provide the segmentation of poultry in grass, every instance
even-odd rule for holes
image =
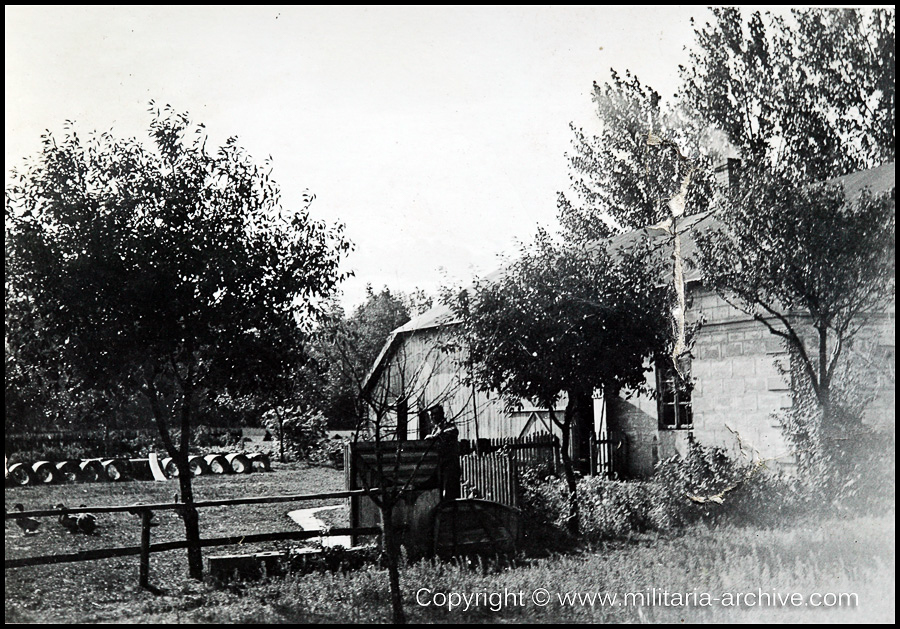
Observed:
[[[92,513],[80,513],[75,516],[78,529],[82,532],[88,534],[93,534],[97,527],[96,518]],[[80,505],[83,508],[87,505]]]
[[[70,513],[64,513],[59,515],[58,520],[59,524],[73,534],[77,533],[79,529],[78,528],[77,517],[69,514]],[[68,510],[65,504],[60,503],[54,507],[60,510]]]
[[[20,518],[16,519],[16,523],[22,530],[24,535],[30,535],[37,534],[40,522],[31,518]],[[20,513],[25,511],[23,504],[18,503],[14,505],[14,509]]]

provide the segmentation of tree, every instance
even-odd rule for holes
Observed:
[[[359,396],[361,381],[372,366],[388,338],[393,331],[410,320],[403,294],[394,295],[386,286],[377,294],[370,285],[366,287],[366,300],[348,316],[340,305],[332,305],[329,314],[312,336],[311,351],[317,362],[322,367],[318,386],[321,409],[331,426],[351,429],[358,426],[366,411],[365,403]]]
[[[461,319],[460,334],[469,351],[475,379],[481,389],[497,391],[511,407],[526,399],[545,409],[562,433],[561,449],[569,495],[569,530],[578,534],[576,475],[569,453],[570,433],[585,434],[595,388],[611,396],[623,389],[639,390],[644,387],[647,359],[668,351],[671,345],[671,288],[660,284],[662,265],[647,249],[646,243],[630,251],[609,251],[598,245],[587,247],[556,243],[544,232],[540,232],[533,245],[522,250],[521,255],[504,270],[502,276],[493,282],[477,282],[472,291],[464,291],[449,300],[455,315]],[[569,397],[563,418],[557,416],[555,409],[564,392]]]
[[[381,515],[383,555],[388,571],[393,619],[398,625],[406,622],[399,580],[401,540],[395,523],[396,509],[403,499],[416,489],[413,483],[425,458],[432,450],[441,452],[444,441],[455,441],[457,432],[455,422],[469,405],[465,403],[454,412],[444,414],[443,410],[456,397],[462,383],[456,372],[454,354],[448,350],[449,334],[438,328],[423,336],[387,334],[379,347],[372,341],[397,323],[399,301],[385,289],[378,295],[369,292],[369,299],[350,318],[333,320],[330,332],[330,377],[337,377],[355,391],[355,399],[360,408],[353,439],[354,444],[364,441],[374,442],[375,466],[360,473],[359,480],[367,490],[379,489],[368,494]],[[410,466],[408,459],[401,465],[408,430],[407,423],[410,412],[417,412],[430,418],[435,430],[426,437],[430,444]],[[365,355],[372,355],[371,360],[362,360]]]
[[[814,392],[826,442],[834,447],[841,422],[832,398],[840,358],[869,315],[883,310],[894,294],[894,207],[893,176],[889,187],[857,195],[837,186],[822,183],[861,169],[876,167],[895,158],[895,39],[893,10],[794,9],[790,20],[756,12],[743,19],[740,9],[713,8],[713,20],[698,28],[689,66],[681,67],[683,86],[678,96],[692,115],[721,130],[743,159],[739,185],[718,215],[724,225],[721,233],[698,235],[698,262],[706,282],[724,298],[763,323],[796,354],[805,383],[793,387],[796,397],[807,387]],[[814,348],[804,344],[803,326],[812,326],[816,340]]]
[[[574,199],[564,193],[559,193],[558,216],[567,239],[579,242],[599,240],[623,229],[638,229],[659,223],[669,217],[668,200],[680,193],[688,171],[692,172],[685,205],[685,213],[692,216],[709,208],[711,176],[708,133],[680,111],[663,102],[658,93],[627,72],[623,78],[612,69],[610,81],[602,85],[593,84],[593,97],[601,124],[599,135],[590,137],[572,124],[574,153],[568,155]]]
[[[764,165],[786,177],[794,178],[798,183],[822,181],[860,169],[875,166],[895,158],[895,42],[893,10],[819,9],[792,10],[792,20],[754,11],[745,21],[739,8],[712,8],[713,21],[695,29],[696,41],[690,53],[690,63],[680,68],[683,85],[678,96],[691,115],[721,131],[745,163],[760,167]]]
[[[279,191],[266,166],[255,165],[232,137],[213,154],[207,151],[205,129],[168,107],[161,110],[151,104],[150,150],[134,140],[120,141],[104,132],[83,142],[69,126],[61,143],[48,133],[43,136],[43,152],[6,188],[7,289],[34,318],[6,341],[36,361],[48,345],[59,352],[43,359],[71,376],[71,386],[121,398],[139,391],[152,413],[165,448],[178,464],[191,578],[202,577],[198,516],[194,504],[188,461],[193,419],[220,394],[241,396],[267,389],[274,373],[286,371],[303,358],[304,326],[318,314],[321,302],[342,278],[337,265],[350,247],[339,226],[333,228],[309,218],[308,204],[289,210],[281,207]],[[169,432],[174,425],[181,427],[175,440]]]
[[[793,180],[778,179],[771,173],[760,175],[748,172],[742,178],[742,186],[717,215],[723,227],[696,234],[698,264],[706,284],[733,305],[765,325],[771,333],[785,340],[798,359],[802,376],[813,392],[821,413],[822,436],[833,452],[846,428],[847,414],[834,407],[832,393],[842,354],[873,314],[885,312],[895,295],[895,195],[892,176],[890,190],[878,193],[865,189],[857,196],[851,196],[840,183],[812,185],[798,188]],[[813,347],[804,341],[811,326],[816,341]]]

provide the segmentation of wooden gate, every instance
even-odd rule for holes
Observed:
[[[592,438],[592,474],[604,476],[611,479],[621,479],[627,462],[628,447],[625,435],[617,432],[601,434],[600,438]]]
[[[391,514],[398,537],[412,558],[431,553],[433,546],[433,521],[434,509],[442,500],[459,498],[460,485],[459,458],[457,441],[426,440],[394,441],[370,442],[348,443],[345,449],[345,473],[347,489],[366,489],[376,487],[399,489],[403,495]],[[350,523],[366,523],[365,527],[382,525],[380,510],[370,496],[352,496],[350,500]],[[353,545],[374,540],[354,538],[350,539]]]
[[[461,492],[463,497],[487,500],[518,508],[518,490],[516,462],[510,455],[502,453],[484,455],[472,454],[460,457],[461,477]]]

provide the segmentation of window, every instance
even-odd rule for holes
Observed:
[[[690,363],[688,359],[679,360],[679,368],[680,374],[675,370],[671,357],[657,362],[657,382],[659,430],[668,430],[691,429],[693,425],[693,420],[691,400]]]
[[[396,436],[397,440],[402,441],[407,440],[408,428],[408,402],[406,398],[402,398],[397,401],[397,425]]]

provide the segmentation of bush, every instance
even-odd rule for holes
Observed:
[[[773,473],[760,461],[749,464],[741,464],[729,458],[723,449],[704,446],[689,439],[687,455],[683,459],[676,456],[663,461],[658,465],[653,479],[660,487],[657,519],[663,528],[681,527],[702,520],[714,523],[726,521],[740,525],[774,526],[797,516],[803,509],[803,499],[793,479]]]
[[[343,438],[322,438],[310,452],[309,457],[310,462],[320,465],[332,466],[338,469],[343,469],[344,461],[344,454],[345,446],[351,440]]]
[[[568,511],[567,502],[567,490],[564,481],[554,476],[540,474],[537,470],[526,468],[519,472],[519,503],[522,516],[522,524],[524,533],[523,548],[527,554],[542,554],[547,552],[562,551],[571,547],[574,542],[566,531],[564,520]]]
[[[313,455],[319,448],[321,442],[326,438],[326,419],[320,411],[312,410],[305,411],[298,408],[281,408],[268,411],[263,416],[262,423],[273,435],[277,435],[284,440],[285,450],[298,459],[311,461]],[[279,426],[279,418],[283,424]]]
[[[662,507],[661,490],[655,483],[614,481],[599,477],[589,477],[582,480],[578,486],[580,525],[581,534],[585,540],[592,542],[629,536],[634,533],[666,528],[666,521]]]
[[[769,527],[785,523],[803,513],[804,499],[793,479],[773,474],[761,464],[742,465],[730,459],[722,449],[706,447],[690,440],[687,454],[684,458],[674,457],[660,463],[652,480],[648,482],[614,481],[599,477],[589,477],[578,480],[580,539],[590,543],[630,537],[637,533],[674,531],[700,521]],[[567,491],[564,481],[552,476],[544,476],[533,470],[523,470],[520,475],[520,501],[525,532],[525,552],[566,550],[576,543],[566,533]]]

